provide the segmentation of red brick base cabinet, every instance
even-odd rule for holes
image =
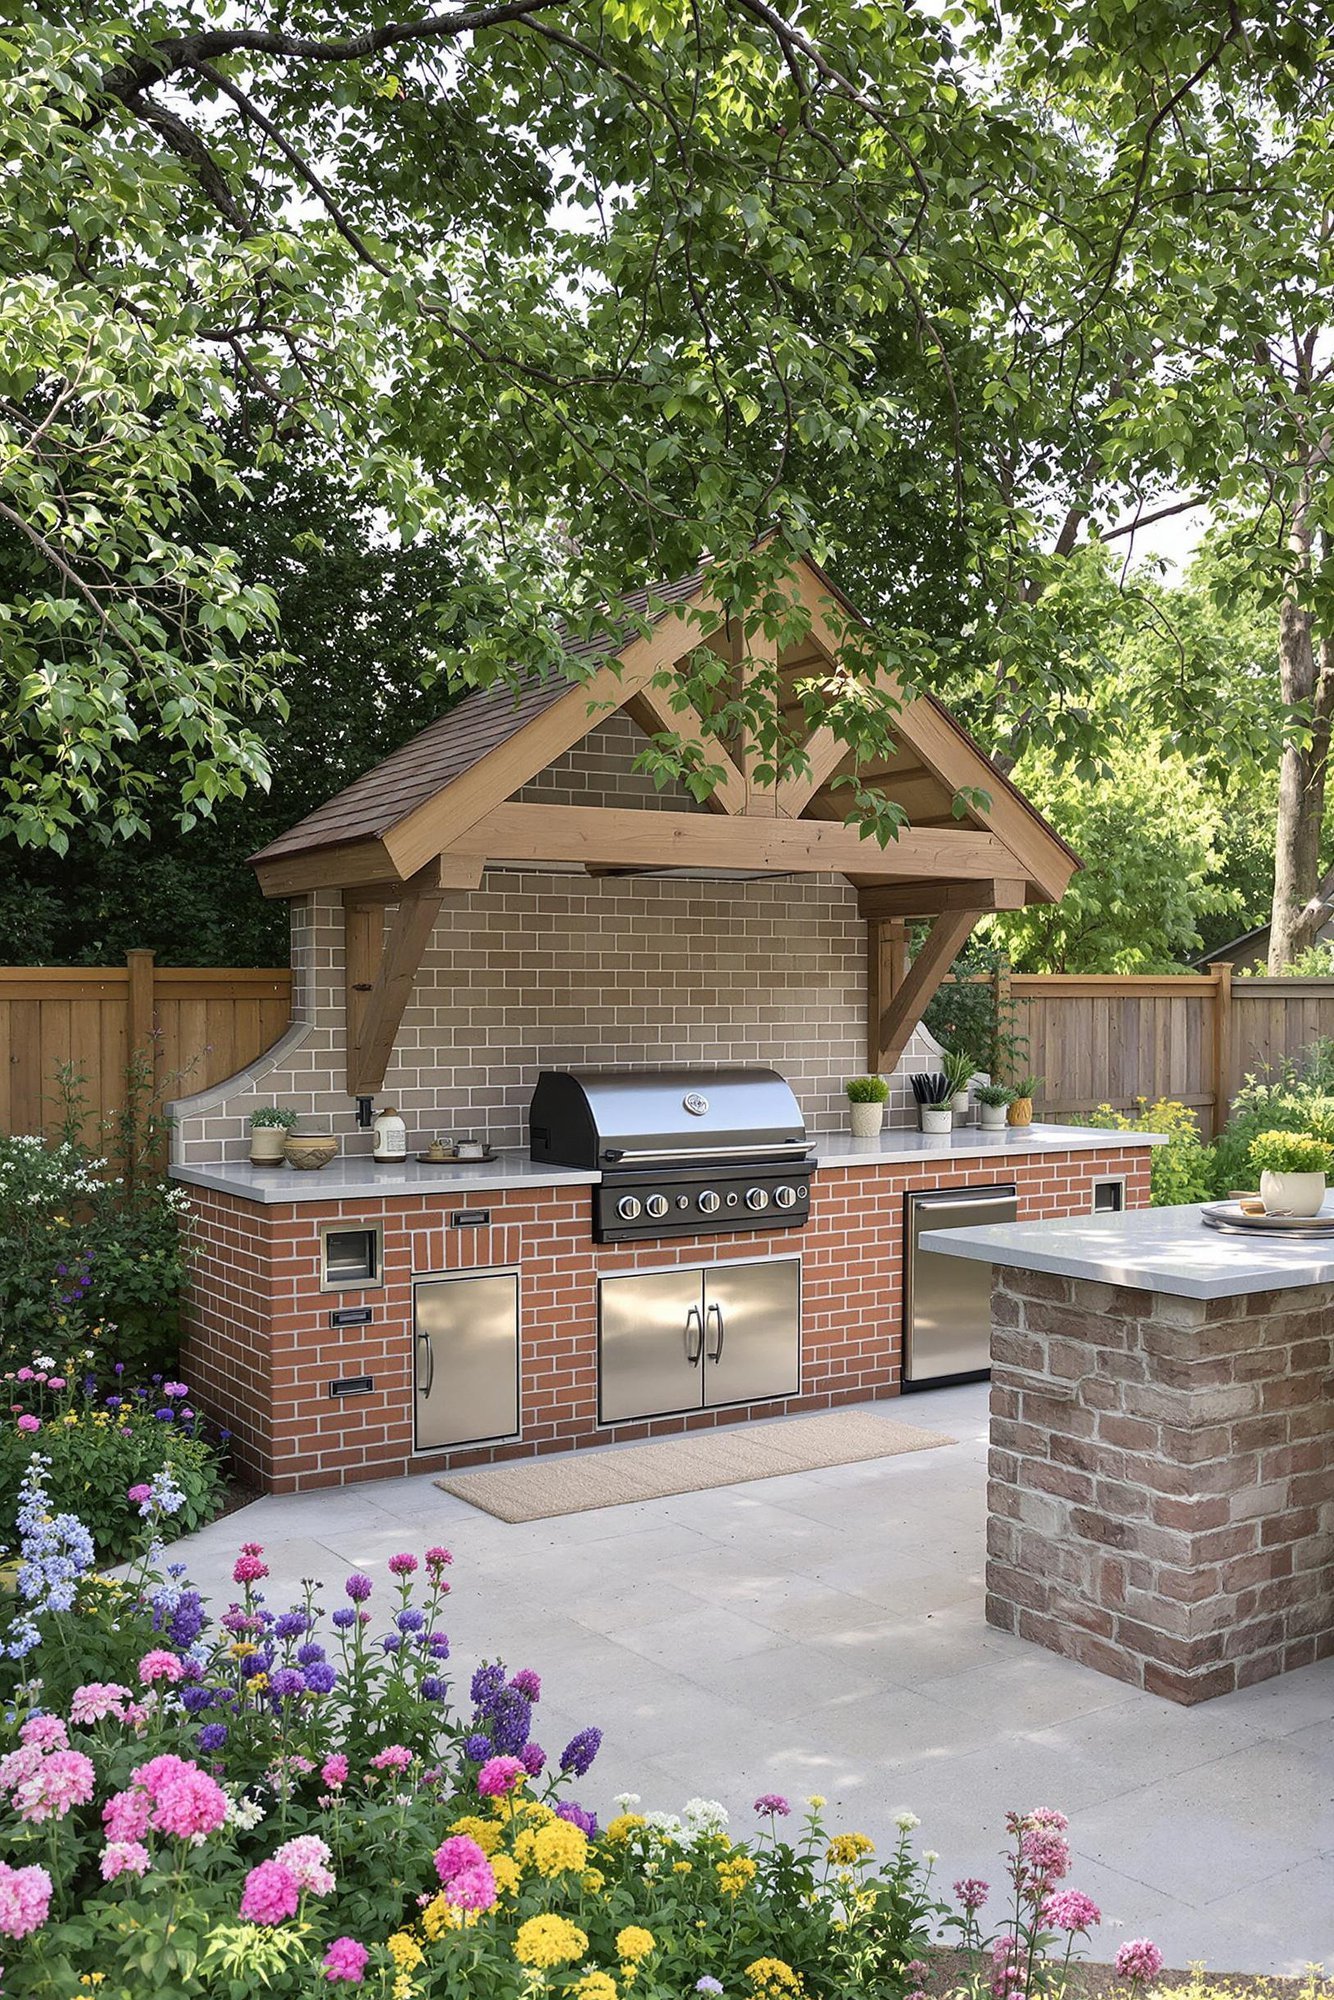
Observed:
[[[195,1226],[185,1366],[200,1405],[231,1434],[244,1473],[272,1491],[287,1492],[632,1439],[894,1395],[900,1387],[905,1192],[1016,1182],[1020,1220],[1089,1211],[1096,1181],[1124,1178],[1126,1207],[1146,1205],[1150,1153],[1115,1149],[1006,1153],[1002,1160],[954,1160],[935,1172],[923,1166],[821,1169],[813,1181],[810,1222],[802,1229],[603,1246],[591,1241],[590,1189],[579,1186],[455,1196],[436,1195],[270,1204],[190,1185]],[[772,1254],[801,1255],[803,1296],[800,1393],[777,1401],[603,1427],[597,1421],[597,1279],[633,1270],[722,1262]],[[519,1269],[521,1434],[517,1440],[426,1455],[413,1454],[412,1280],[422,1276],[491,1267]],[[383,1225],[383,1285],[370,1290],[320,1291],[320,1229]],[[371,1392],[342,1400],[329,1395],[334,1379],[371,1376]],[[370,1324],[332,1330],[331,1310],[369,1306]],[[451,1227],[451,1213],[486,1208],[490,1222],[484,1227]]]

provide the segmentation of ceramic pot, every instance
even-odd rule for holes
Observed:
[[[958,1122],[965,1122],[970,1106],[970,1089],[966,1086],[950,1099],[950,1110]]]
[[[289,1129],[281,1126],[255,1126],[250,1129],[250,1160],[253,1165],[277,1165],[283,1162],[289,1134]]]
[[[311,1135],[302,1137],[292,1136],[287,1140],[286,1157],[291,1167],[308,1170],[317,1170],[325,1166],[339,1152],[338,1139],[327,1135]]]
[[[1318,1172],[1279,1172],[1263,1171],[1260,1178],[1260,1194],[1266,1214],[1308,1217],[1315,1216],[1321,1208],[1326,1190],[1325,1175]]]
[[[920,1107],[921,1131],[926,1134],[944,1135],[951,1132],[953,1124],[952,1112],[948,1104],[941,1105],[924,1105]]]
[[[869,1138],[877,1136],[883,1128],[885,1106],[883,1102],[853,1102],[848,1103],[852,1135],[861,1138]]]
[[[1012,1127],[1025,1127],[1032,1123],[1033,1104],[1031,1098],[1016,1098],[1008,1105],[1006,1116],[1008,1125]]]
[[[985,1131],[999,1131],[1006,1128],[1008,1106],[981,1103],[979,1107],[981,1129]]]

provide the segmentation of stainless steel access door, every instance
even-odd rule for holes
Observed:
[[[908,1195],[907,1202],[903,1387],[914,1388],[985,1373],[990,1367],[991,1318],[990,1311],[991,1266],[921,1250],[918,1241],[922,1231],[1014,1222],[1018,1210],[1014,1186],[995,1186],[980,1189]]]
[[[710,1266],[704,1274],[704,1400],[709,1406],[764,1400],[799,1392],[800,1259],[784,1258]]]
[[[697,1268],[601,1278],[600,1286],[599,1417],[603,1424],[697,1409],[701,1402],[701,1371],[704,1339],[701,1271]]]
[[[517,1271],[505,1270],[417,1280],[414,1285],[415,1450],[424,1451],[513,1436],[519,1431],[519,1280]]]

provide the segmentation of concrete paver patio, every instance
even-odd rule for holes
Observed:
[[[1291,1972],[1314,1960],[1334,1966],[1334,1661],[1186,1711],[988,1628],[982,1607],[987,1389],[971,1386],[868,1407],[958,1439],[936,1450],[515,1526],[482,1515],[420,1477],[258,1502],[179,1545],[195,1581],[217,1600],[234,1596],[229,1568],[242,1538],[264,1542],[275,1606],[312,1576],[332,1609],[348,1568],[382,1566],[393,1551],[447,1540],[455,1555],[449,1625],[460,1686],[483,1657],[537,1669],[545,1685],[536,1734],[552,1753],[588,1722],[605,1729],[604,1751],[577,1795],[606,1815],[616,1792],[635,1791],[648,1809],[676,1810],[693,1794],[720,1798],[744,1828],[757,1792],[825,1793],[831,1819],[890,1843],[894,1812],[910,1806],[943,1885],[966,1872],[997,1881],[1005,1810],[1049,1803],[1069,1812],[1076,1860],[1070,1880],[1103,1906],[1102,1956],[1127,1936],[1151,1935],[1176,1965],[1204,1959],[1213,1969]]]

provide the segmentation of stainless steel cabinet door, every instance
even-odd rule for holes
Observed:
[[[905,1387],[986,1371],[990,1365],[991,1327],[991,1267],[920,1249],[917,1240],[923,1231],[1015,1221],[1017,1212],[1016,1192],[1008,1186],[986,1191],[909,1195],[903,1376]]]
[[[599,1416],[603,1424],[700,1408],[703,1336],[701,1271],[697,1270],[604,1277],[600,1284]]]
[[[494,1272],[416,1281],[414,1293],[415,1449],[422,1451],[516,1435],[519,1429],[519,1280],[516,1272]]]
[[[704,1314],[705,1335],[704,1394],[706,1405],[717,1405],[765,1399],[798,1393],[800,1368],[800,1258],[789,1258],[710,1267],[705,1273]]]

